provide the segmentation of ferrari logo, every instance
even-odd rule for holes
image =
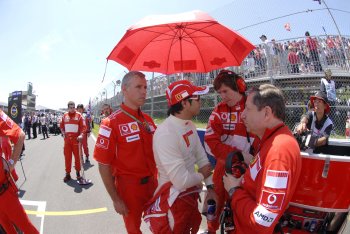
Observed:
[[[179,101],[189,96],[188,92],[185,90],[180,93],[175,95],[176,102],[177,101]]]
[[[190,145],[190,143],[189,136],[193,134],[193,132],[191,129],[190,131],[184,134],[183,137],[187,147],[191,146]]]

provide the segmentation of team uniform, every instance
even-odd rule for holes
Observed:
[[[77,138],[80,135],[84,132],[86,128],[85,123],[81,114],[77,112],[72,114],[68,112],[63,115],[62,120],[60,124],[61,132],[65,134],[64,141],[64,146],[65,166],[65,170],[68,175],[71,171],[72,157],[73,152],[75,163],[75,169],[78,173],[81,169],[80,159],[79,152],[79,146]]]
[[[0,137],[1,140],[0,145],[0,158],[4,153],[4,157],[7,161],[9,160],[12,153],[12,149],[11,144],[9,138],[5,137]],[[15,168],[13,168],[12,172],[11,170],[11,175],[14,181],[16,182],[19,178],[16,172]]]
[[[222,102],[217,105],[209,118],[209,120],[205,135],[205,146],[207,153],[214,157],[217,159],[213,177],[215,191],[218,196],[218,200],[216,205],[217,209],[217,214],[215,219],[207,221],[208,227],[208,231],[214,232],[219,228],[220,222],[219,224],[220,213],[224,206],[225,201],[228,199],[228,195],[224,187],[222,180],[225,173],[225,161],[228,154],[236,149],[245,152],[249,152],[251,147],[256,148],[259,141],[258,138],[254,137],[250,134],[248,143],[248,136],[245,125],[241,120],[241,113],[243,112],[245,104],[245,98],[243,97],[235,106],[229,107],[226,103]]]
[[[83,134],[83,138],[82,143],[83,151],[87,159],[88,159],[89,155],[88,142],[88,134],[92,133],[91,132],[91,127],[89,119],[87,117],[83,116],[86,128],[86,130]]]
[[[236,234],[240,233],[244,234],[249,233],[273,233],[274,228],[287,207],[291,199],[296,187],[301,170],[301,160],[299,146],[287,126],[281,124],[271,129],[266,129],[261,141],[261,147],[258,153],[256,154],[242,180],[241,188],[236,190],[232,197],[231,206],[234,214],[235,232]]]
[[[129,233],[134,233],[141,234],[140,228],[143,209],[146,202],[150,200],[157,186],[157,182],[156,178],[157,172],[152,149],[153,134],[156,127],[152,119],[148,115],[141,112],[141,110],[133,110],[122,103],[121,109],[113,113],[102,121],[99,132],[94,151],[94,156],[95,160],[102,164],[110,165],[115,179],[115,186],[118,194],[126,205],[129,211],[128,215],[123,217],[126,228]]]
[[[4,165],[4,161],[0,157],[0,225],[5,229],[6,233],[11,234],[18,234],[13,226],[14,223],[21,231],[27,234],[34,234],[39,233],[30,221],[23,208],[18,198],[16,185],[14,183],[9,177],[8,173],[5,169],[8,165]],[[4,112],[0,110],[0,137],[8,136],[11,141],[15,143],[18,141],[21,131],[22,131]]]
[[[198,136],[195,125],[190,120],[183,120],[171,115],[159,126],[154,136],[154,140],[153,149],[158,170],[158,186],[155,195],[146,208],[144,216],[145,221],[149,224],[153,233],[165,234],[170,233],[197,233],[201,222],[201,216],[198,210],[198,200],[201,182],[204,178],[202,174],[195,172],[195,163],[201,168],[209,163],[207,156]],[[210,176],[204,180],[207,185],[212,184],[212,177]]]

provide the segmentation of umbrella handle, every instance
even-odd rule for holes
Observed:
[[[82,178],[85,179],[84,170],[83,164],[82,160],[83,162],[82,147],[82,143],[80,142],[78,143],[79,151],[79,159],[81,167],[82,174]]]

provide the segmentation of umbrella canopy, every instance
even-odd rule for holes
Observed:
[[[121,64],[130,70],[135,70],[155,72],[166,74],[170,74],[182,72],[208,72],[215,69],[231,66],[239,66],[243,60],[254,47],[251,43],[238,33],[220,24],[206,13],[199,11],[194,11],[185,13],[173,15],[167,15],[149,16],[143,19],[128,29],[126,33],[106,59],[113,60]]]

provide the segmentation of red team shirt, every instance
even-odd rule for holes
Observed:
[[[66,136],[67,137],[77,137],[82,133],[86,131],[86,127],[85,122],[82,115],[78,112],[76,112],[72,114],[68,112],[66,112],[63,116],[60,124],[60,128],[63,129]]]
[[[224,161],[229,153],[237,149],[248,153],[251,145],[256,146],[258,142],[258,139],[250,133],[250,139],[251,143],[248,143],[247,138],[247,133],[246,128],[244,124],[241,119],[241,113],[243,112],[245,105],[245,98],[243,98],[236,105],[230,108],[226,103],[222,102],[218,104],[214,110],[209,118],[208,126],[206,130],[205,137],[205,146],[207,153],[213,156],[218,160]]]
[[[142,122],[147,121],[150,127],[150,133],[144,127],[131,117],[122,112],[122,110],[118,110],[102,121],[95,147],[94,154],[94,158],[100,163],[112,166],[114,176],[123,175],[128,175],[140,178],[147,176],[156,175],[156,167],[153,154],[152,143],[153,134],[156,128],[156,127],[152,119],[147,114],[131,109],[122,103],[121,108]]]
[[[19,138],[19,136],[21,132],[21,130],[18,125],[13,122],[1,109],[0,111],[0,136],[8,136],[11,141],[16,144]],[[1,159],[0,162],[0,184],[4,183],[5,179],[5,174],[3,173],[4,169],[3,164]],[[0,156],[1,158],[1,154]]]
[[[295,190],[301,170],[301,159],[299,147],[288,127],[282,124],[272,129],[267,129],[261,141],[261,148],[249,166],[249,170],[244,175],[242,185],[243,189],[237,189],[233,196],[231,206],[234,213],[234,220],[236,228],[236,233],[273,233],[274,228],[282,214],[283,214]]]

